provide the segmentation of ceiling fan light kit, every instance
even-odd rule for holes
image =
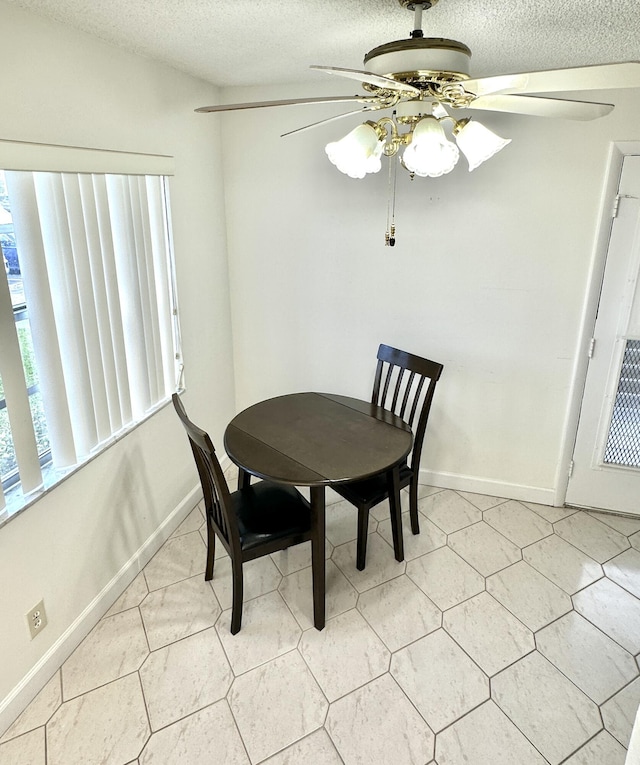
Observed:
[[[604,116],[613,110],[613,104],[544,97],[548,93],[640,87],[640,62],[634,61],[474,78],[470,76],[470,49],[461,42],[444,38],[425,38],[422,29],[422,14],[439,0],[398,0],[400,6],[414,12],[414,29],[409,38],[380,45],[365,54],[363,70],[313,65],[314,70],[360,81],[365,93],[360,95],[295,99],[202,107],[197,112],[214,112],[288,105],[351,101],[360,105],[359,109],[305,126],[286,135],[313,128],[356,113],[393,109],[392,115],[360,125],[341,139],[327,144],[326,154],[337,169],[355,179],[380,171],[382,155],[392,157],[404,149],[397,162],[390,163],[390,185],[395,196],[395,168],[399,163],[413,176],[438,177],[453,170],[462,151],[472,171],[511,142],[495,134],[475,119],[467,117],[457,120],[448,112],[469,109],[578,120],[593,120]],[[389,234],[395,228],[392,222],[387,233],[387,243],[394,244],[395,237]],[[450,127],[455,143],[446,137],[444,126]]]

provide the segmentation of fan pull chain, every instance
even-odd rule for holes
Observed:
[[[395,246],[395,213],[396,191],[396,176],[397,164],[394,158],[390,158],[389,163],[388,197],[387,214],[387,230],[385,234],[385,246]]]

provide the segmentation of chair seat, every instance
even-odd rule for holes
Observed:
[[[388,482],[386,473],[381,473],[369,478],[359,481],[336,485],[332,487],[334,490],[346,499],[357,506],[365,505],[371,507],[376,505],[388,497]],[[400,488],[409,485],[413,473],[405,462],[399,469],[399,480]]]
[[[309,502],[293,487],[278,485],[265,481],[260,481],[250,486],[234,492],[230,496],[237,517],[241,548],[247,551],[278,539],[310,533],[311,525],[311,511]]]

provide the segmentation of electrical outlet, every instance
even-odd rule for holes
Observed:
[[[28,625],[31,638],[32,639],[38,635],[46,626],[48,622],[43,599],[38,604],[33,607],[26,615]]]

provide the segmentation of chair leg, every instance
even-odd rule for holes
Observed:
[[[243,599],[243,572],[242,561],[233,558],[232,563],[232,588],[233,590],[232,603],[231,634],[237,634],[241,628]]]
[[[388,472],[387,478],[389,487],[389,496],[390,518],[392,531],[395,559],[399,562],[404,561],[404,551],[401,510],[401,504],[399,482],[398,469],[397,467]]]
[[[213,572],[215,559],[215,533],[209,518],[207,515],[207,558],[205,576],[205,580],[211,580],[213,576]]]
[[[357,548],[357,569],[361,571],[365,568],[366,561],[367,541],[368,533],[369,511],[369,507],[358,507],[358,525]]]
[[[416,535],[420,533],[419,525],[418,504],[418,477],[417,473],[412,476],[410,486],[410,516],[412,533]]]

